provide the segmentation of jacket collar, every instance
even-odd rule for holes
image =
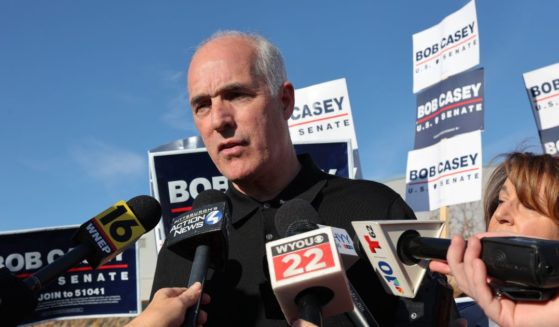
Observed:
[[[231,222],[235,224],[248,218],[255,210],[264,205],[268,204],[269,206],[277,208],[284,202],[295,198],[299,198],[307,201],[312,202],[327,183],[325,176],[329,176],[319,169],[314,163],[308,154],[298,155],[298,159],[301,165],[301,169],[296,176],[280,194],[273,199],[269,201],[260,202],[240,192],[229,182],[227,194],[230,198],[232,203],[232,209]]]

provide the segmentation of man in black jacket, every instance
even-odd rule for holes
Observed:
[[[228,195],[232,205],[228,260],[223,269],[215,272],[209,278],[204,289],[213,299],[204,309],[208,314],[208,326],[286,326],[285,321],[270,287],[265,258],[265,242],[280,238],[274,227],[274,216],[277,209],[284,202],[294,198],[308,200],[318,212],[323,224],[343,228],[353,235],[350,222],[356,220],[389,219],[415,219],[414,214],[397,193],[380,183],[345,179],[322,173],[308,156],[297,157],[291,141],[287,122],[294,109],[294,87],[287,79],[282,58],[278,49],[263,37],[233,31],[218,33],[201,45],[192,57],[188,72],[188,91],[195,124],[213,161],[219,170],[229,181]],[[393,325],[399,322],[422,321],[421,314],[409,319],[409,305],[384,291],[367,259],[360,259],[346,274],[381,326]],[[161,287],[184,286],[192,263],[170,251],[164,246],[159,255],[152,294]],[[353,326],[345,314],[324,320],[324,326]],[[432,317],[424,318],[425,326],[432,326]],[[431,292],[430,298],[435,300],[435,293]]]

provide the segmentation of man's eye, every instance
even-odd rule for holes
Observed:
[[[224,96],[225,99],[230,101],[237,100],[242,100],[250,97],[249,94],[238,92],[233,92],[235,93],[230,93]]]
[[[207,112],[210,106],[208,103],[200,103],[196,105],[195,106],[194,108],[195,114],[202,114],[206,112]]]

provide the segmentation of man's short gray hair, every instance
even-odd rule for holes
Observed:
[[[213,40],[225,37],[239,37],[247,39],[254,44],[256,52],[256,57],[253,69],[253,73],[264,78],[272,96],[276,96],[282,84],[287,80],[287,76],[283,58],[278,48],[268,40],[261,35],[233,30],[227,30],[225,31],[219,31],[215,33],[209,38],[201,43],[198,47],[198,49]]]

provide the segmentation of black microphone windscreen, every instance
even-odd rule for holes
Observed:
[[[198,194],[198,196],[194,199],[192,209],[197,209],[204,206],[221,202],[225,202],[228,203],[229,201],[228,197],[223,192],[213,189],[208,189]]]
[[[0,315],[3,326],[14,326],[19,325],[23,319],[31,315],[37,306],[38,301],[37,296],[25,283],[10,272],[5,266],[0,269]]]
[[[277,211],[275,217],[275,226],[280,236],[291,236],[318,228],[317,224],[320,220],[318,213],[310,203],[302,199],[295,198],[284,203]]]
[[[286,237],[295,235],[309,231],[313,230],[318,229],[318,225],[315,223],[307,221],[303,221],[299,220],[292,223],[288,226],[286,231],[285,234]]]
[[[155,227],[158,223],[160,219],[162,210],[160,205],[158,201],[154,198],[150,196],[145,195],[141,195],[133,198],[128,201],[127,200],[127,204],[138,219],[146,231],[149,231]]]

